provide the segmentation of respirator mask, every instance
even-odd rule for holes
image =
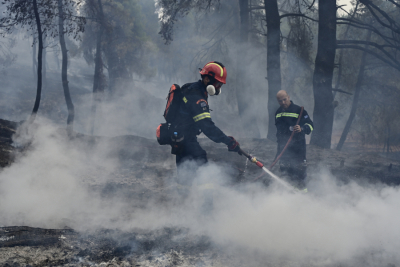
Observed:
[[[214,95],[219,95],[221,92],[221,88],[223,84],[223,83],[218,81],[214,79],[214,80],[210,82],[206,89],[209,95],[213,96]]]

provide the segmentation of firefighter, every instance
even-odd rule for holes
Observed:
[[[277,135],[277,156],[280,154],[288,141],[293,131],[295,132],[292,140],[284,153],[280,159],[280,168],[281,172],[287,173],[292,183],[293,184],[300,189],[306,190],[305,181],[307,176],[306,145],[305,134],[309,135],[313,130],[313,124],[306,110],[303,110],[298,126],[296,124],[301,111],[301,107],[293,103],[286,91],[282,90],[277,93],[277,100],[280,106],[275,114],[275,123],[277,130],[276,137]]]
[[[193,177],[193,169],[208,162],[206,151],[202,148],[197,140],[197,135],[204,133],[208,138],[217,143],[222,143],[228,146],[228,151],[239,152],[240,147],[238,142],[233,137],[225,135],[214,123],[211,118],[210,110],[208,102],[208,95],[220,95],[222,85],[226,83],[227,73],[225,66],[219,62],[214,61],[206,64],[200,71],[201,79],[193,83],[185,84],[182,88],[182,93],[183,97],[174,123],[177,124],[177,140],[180,141],[175,150],[173,145],[172,153],[176,155],[176,163],[178,171],[178,184],[185,186],[191,186]],[[181,167],[186,162],[189,167],[189,172],[185,172]]]

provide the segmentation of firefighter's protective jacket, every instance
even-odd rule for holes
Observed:
[[[231,139],[224,134],[214,123],[211,118],[209,106],[207,101],[208,97],[206,87],[200,79],[198,82],[182,86],[183,99],[179,109],[178,116],[176,122],[184,133],[186,140],[189,140],[203,132],[208,138],[217,143],[223,143],[228,145]]]
[[[291,135],[293,130],[292,126],[295,126],[301,111],[301,107],[294,104],[291,100],[291,105],[287,109],[279,108],[275,114],[275,123],[277,130],[276,134],[278,146],[277,155],[279,155],[285,146]],[[306,145],[305,134],[310,134],[314,129],[313,123],[310,118],[306,110],[303,110],[302,116],[299,122],[299,124],[303,130],[299,133],[294,133],[293,139],[284,153],[281,158],[281,160],[286,161],[301,161],[306,160]]]

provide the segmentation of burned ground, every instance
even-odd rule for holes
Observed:
[[[65,220],[59,229],[46,229],[24,225],[3,225],[0,229],[0,266],[245,266],[247,263],[240,263],[240,258],[237,253],[222,251],[207,235],[192,232],[185,227],[171,226],[152,229],[133,228],[129,230],[100,228],[89,230],[74,230],[74,221]],[[171,196],[174,186],[175,169],[173,156],[170,155],[168,147],[158,145],[155,140],[136,136],[100,137],[92,137],[79,134],[71,139],[65,138],[65,142],[71,142],[87,153],[96,153],[98,146],[109,146],[105,159],[116,162],[117,166],[110,173],[114,178],[101,183],[95,178],[105,170],[99,168],[89,171],[84,179],[89,189],[106,200],[118,198],[126,203],[131,203],[132,210],[143,208],[150,202],[160,206],[172,205],[174,200]],[[382,156],[378,153],[366,153],[356,149],[341,152],[308,146],[309,173],[315,173],[322,169],[327,169],[343,184],[355,182],[361,185],[369,185],[386,184],[390,186],[400,185],[400,162]],[[261,170],[243,157],[227,151],[224,145],[216,145],[207,139],[201,137],[200,142],[208,154],[209,160],[223,166],[231,178],[229,186],[238,188],[263,174]],[[29,147],[16,146],[12,140],[12,135],[16,133],[18,124],[14,122],[0,120],[0,162],[3,170],[13,164],[14,160],[24,156]],[[244,149],[266,164],[273,161],[275,154],[275,143],[264,139],[244,139],[239,141]],[[257,182],[260,187],[269,185],[268,176],[264,175]],[[279,175],[278,167],[274,167],[273,171]],[[129,209],[125,217],[129,218]]]
[[[178,229],[166,228],[148,232],[139,229],[130,233],[123,232],[116,230],[103,229],[92,233],[78,233],[70,229],[44,229],[28,227],[3,227],[0,231],[2,245],[0,262],[1,266],[90,266],[103,263],[107,263],[107,266],[152,266],[151,262],[163,264],[159,266],[178,266],[182,263],[190,261],[195,266],[202,258],[189,259],[200,254],[206,254],[209,258],[215,251],[207,236],[189,236],[187,229]],[[185,258],[184,255],[190,256]]]

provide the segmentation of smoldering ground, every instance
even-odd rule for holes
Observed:
[[[118,229],[128,237],[138,230],[154,232],[163,229],[187,229],[162,241],[165,248],[170,243],[178,244],[183,236],[206,237],[208,249],[227,255],[239,265],[256,266],[262,265],[273,266],[331,266],[339,264],[355,266],[383,266],[400,263],[397,251],[400,241],[398,204],[400,200],[399,188],[380,185],[361,185],[352,182],[345,184],[326,171],[310,174],[309,194],[290,193],[276,184],[266,187],[259,183],[232,184],[232,174],[228,167],[222,167],[212,162],[198,171],[186,201],[179,201],[179,196],[175,192],[173,161],[171,157],[158,157],[156,151],[148,150],[149,157],[132,166],[128,173],[122,176],[124,166],[118,157],[113,156],[111,143],[98,142],[89,146],[83,141],[68,141],[63,132],[44,119],[40,119],[29,148],[17,156],[16,162],[0,172],[0,226],[26,225],[34,227],[53,228],[71,227],[82,233],[96,231],[100,229]],[[202,196],[199,184],[214,183],[214,208],[210,214],[204,214],[201,208]],[[131,150],[144,151],[143,147],[139,148],[132,146]],[[154,253],[160,254],[160,245]],[[138,197],[141,190],[146,196]],[[133,254],[135,242],[131,241]],[[153,154],[157,161],[151,161]],[[161,175],[153,172],[157,169]]]
[[[128,92],[101,106],[98,110],[95,134],[109,136],[128,134],[144,136],[150,139],[136,139],[135,146],[126,145],[124,153],[136,153],[141,155],[133,159],[115,151],[114,144],[98,142],[93,146],[81,141],[69,142],[54,124],[42,119],[29,149],[17,157],[17,161],[0,173],[0,226],[25,225],[34,227],[55,228],[71,227],[82,233],[91,232],[101,229],[118,229],[130,237],[136,236],[137,228],[152,234],[163,228],[190,229],[167,237],[154,240],[164,242],[153,251],[153,255],[161,255],[163,250],[181,243],[182,252],[187,244],[181,236],[207,236],[206,247],[228,256],[220,263],[226,266],[297,265],[326,266],[344,264],[356,266],[383,266],[400,263],[396,250],[398,246],[399,234],[396,228],[399,222],[396,206],[400,196],[397,188],[384,186],[362,186],[355,184],[342,184],[327,172],[310,174],[309,195],[291,194],[276,186],[266,188],[262,185],[231,186],[232,175],[228,170],[214,164],[201,169],[196,180],[210,179],[220,185],[215,191],[214,208],[211,217],[204,217],[200,210],[200,192],[194,188],[188,199],[180,203],[174,191],[174,160],[167,148],[158,146],[153,138],[154,130],[161,119],[165,101],[161,98],[140,97],[158,90],[157,96],[169,88],[145,84],[140,92]],[[77,112],[75,130],[87,133],[88,117],[92,97],[89,90],[86,95],[75,96]],[[212,113],[213,119],[228,134],[236,135],[237,128],[228,119],[220,98],[210,98],[210,105],[217,110]],[[137,252],[135,242],[131,242],[132,253]],[[205,149],[209,152],[220,145],[216,144]],[[149,261],[150,266],[154,266],[154,261]],[[123,145],[126,139],[120,138]],[[199,247],[202,241],[194,244]],[[203,251],[197,248],[196,253]]]

